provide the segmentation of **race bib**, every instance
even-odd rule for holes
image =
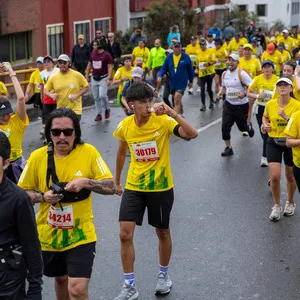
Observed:
[[[60,207],[55,207],[51,205],[48,214],[48,225],[52,227],[52,228],[63,229],[73,229],[74,225],[74,223],[73,210],[72,205],[66,206],[63,207],[63,211]]]
[[[146,142],[142,143],[132,144],[132,147],[134,152],[135,158],[137,162],[144,162],[155,161],[160,159],[157,147],[156,141],[149,141],[151,142]]]
[[[93,61],[93,69],[101,69],[102,67],[102,61]]]
[[[196,55],[189,55],[190,58],[193,66],[196,65]]]
[[[285,44],[285,49],[288,50],[289,49],[289,45],[287,44]]]
[[[221,61],[220,63],[218,59],[215,64],[215,66],[220,66],[221,65]]]
[[[244,91],[238,90],[240,89],[231,88],[227,88],[226,91],[226,98],[230,100],[238,100],[240,99],[239,96],[240,93]]]
[[[217,38],[216,37],[216,34],[211,34],[213,35],[213,39]]]
[[[272,99],[273,91],[267,90],[263,90],[264,96],[265,97],[261,100],[264,102],[267,102]]]
[[[205,70],[206,68],[204,64],[206,63],[204,62],[200,62],[199,65],[199,69],[201,70]]]

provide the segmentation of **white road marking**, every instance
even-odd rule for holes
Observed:
[[[197,130],[198,133],[202,132],[211,127],[221,122],[222,120],[222,118],[218,118],[218,119],[208,124],[203,127],[201,127],[198,129]]]

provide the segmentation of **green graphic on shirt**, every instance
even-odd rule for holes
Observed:
[[[52,240],[51,244],[52,248],[57,249],[62,249],[67,247],[71,245],[87,239],[82,229],[79,228],[80,220],[78,217],[76,220],[75,218],[75,225],[73,229],[63,229],[62,232],[62,239],[60,243],[58,243],[58,234],[60,229],[53,229],[52,234]],[[44,243],[40,243],[43,245],[48,246],[48,244]],[[69,235],[70,231],[71,233],[69,238]]]
[[[161,167],[158,175],[156,178],[156,173],[155,169],[150,169],[148,175],[147,173],[143,173],[140,177],[139,183],[137,184],[133,184],[135,183],[128,182],[128,186],[129,185],[133,187],[138,188],[141,190],[158,190],[165,189],[169,187],[168,177],[164,175],[166,170],[165,167]],[[148,177],[149,175],[149,181],[150,182],[146,183],[146,177]]]

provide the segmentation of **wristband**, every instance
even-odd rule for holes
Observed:
[[[16,73],[11,74],[9,76],[11,77],[9,78],[16,77]]]
[[[31,93],[27,92],[26,91],[25,96],[29,96],[30,94]]]
[[[42,202],[46,202],[44,197],[44,193],[41,193],[42,198]]]

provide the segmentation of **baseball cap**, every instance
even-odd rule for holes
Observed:
[[[290,85],[292,86],[294,84],[292,82],[289,78],[283,77],[279,79],[276,83],[276,85],[281,82],[285,82]]]
[[[173,45],[173,47],[181,47],[181,43],[179,42],[175,42]]]
[[[236,33],[235,36],[235,38],[240,38],[240,34],[238,33]]]
[[[192,40],[197,40],[197,37],[193,36],[189,39]]]
[[[238,55],[233,53],[234,54],[230,54],[227,58],[229,58],[229,57],[233,59],[234,60],[239,62],[240,60],[239,56]]]
[[[43,61],[46,61],[44,60],[49,59],[53,62],[54,62],[53,58],[51,56],[47,55],[45,57],[44,55]]]
[[[0,116],[3,115],[13,113],[13,110],[11,105],[9,101],[6,101],[0,104]]]
[[[250,25],[253,26],[254,24],[253,20],[252,22],[251,20]]]
[[[58,58],[57,60],[60,61],[58,60],[67,61],[65,62],[71,61],[68,55],[64,54],[61,54]]]
[[[250,48],[252,51],[253,47],[251,44],[248,43],[244,45],[243,48],[245,49],[246,48]]]
[[[36,62],[36,63],[40,62],[38,63],[44,63],[44,58],[40,56],[41,57],[37,57]]]
[[[270,65],[274,68],[275,68],[274,65],[274,64],[271,60],[267,60],[263,62],[262,63],[262,67],[264,67],[266,65]]]
[[[267,45],[266,52],[270,54],[274,52],[275,48],[275,45],[272,43],[270,43]]]
[[[281,46],[285,47],[285,44],[282,42],[281,42],[277,45],[279,46]]]
[[[79,34],[77,39],[84,39],[85,38],[83,34]]]
[[[213,36],[210,32],[209,34],[208,32],[207,37],[213,37]]]
[[[143,70],[139,67],[135,67],[132,71],[132,75],[133,79],[135,77],[142,78],[143,74]]]
[[[285,29],[281,32],[283,33],[287,33],[288,35],[289,31],[286,29]]]
[[[254,36],[251,40],[251,42],[257,42],[257,38],[255,37]]]
[[[200,42],[200,45],[206,45],[206,40],[202,39]]]

